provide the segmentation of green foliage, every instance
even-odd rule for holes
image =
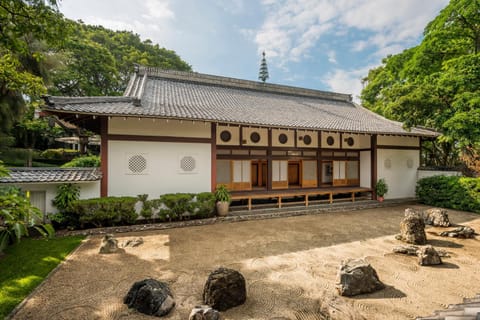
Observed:
[[[375,186],[375,192],[377,195],[378,196],[383,197],[388,191],[388,186],[384,178],[382,178],[378,180]]]
[[[63,167],[99,167],[100,165],[100,156],[91,155],[89,156],[82,156],[75,158],[69,162],[61,166]]]
[[[226,186],[222,184],[223,185],[218,186],[215,191],[215,197],[217,201],[224,202],[229,202],[231,201],[231,197],[230,193],[226,187]]]
[[[45,150],[40,153],[40,157],[51,160],[71,160],[75,157],[79,155],[79,153],[77,150],[61,148],[56,148],[58,149],[49,149]]]
[[[134,197],[106,197],[102,198],[97,198],[74,201],[71,206],[72,213],[78,218],[79,226],[92,225],[96,227],[100,227],[120,225],[126,225],[135,223],[138,215],[135,211],[135,204],[138,200]]]
[[[9,175],[9,171],[4,165],[3,161],[1,159],[0,161],[0,177],[10,176]]]
[[[420,201],[428,205],[480,213],[480,178],[473,178],[449,176],[435,176],[421,179],[417,183],[416,190],[416,194]]]
[[[140,212],[141,217],[145,219],[149,219],[152,218],[153,214],[152,208],[153,210],[152,202],[147,200],[148,199],[148,195],[147,194],[137,195],[139,201],[142,203],[142,208]]]
[[[196,196],[196,200],[193,204],[193,215],[194,217],[205,218],[214,216],[215,204],[216,200],[215,195],[210,192],[204,192],[202,193],[198,193]]]
[[[62,212],[68,211],[70,207],[73,202],[79,199],[80,193],[80,187],[74,184],[68,183],[66,184],[62,184],[57,187],[57,192],[55,197],[52,201],[54,206],[56,206],[59,211]]]
[[[170,220],[182,219],[185,215],[189,215],[192,211],[191,204],[192,199],[194,198],[194,194],[184,193],[176,193],[174,194],[165,194],[160,197],[161,204],[164,204],[165,208],[160,209],[159,214],[161,220]]]
[[[50,226],[38,224],[40,223],[42,214],[39,209],[31,205],[28,199],[16,188],[9,188],[0,192],[0,253],[10,244],[16,241],[19,242],[22,237],[29,235],[29,228],[35,228],[42,236],[49,237],[53,236],[54,231]]]
[[[455,162],[462,151],[468,148],[480,149],[480,119],[479,115],[480,101],[480,14],[480,1],[452,0],[433,21],[428,24],[424,32],[425,36],[421,44],[396,55],[389,56],[383,60],[383,65],[370,71],[364,80],[365,86],[361,96],[364,106],[389,118],[403,122],[407,128],[415,126],[425,126],[435,128],[442,133],[439,143],[449,156],[442,165]]]
[[[80,244],[84,237],[78,236],[74,237],[65,237],[49,239],[36,239],[26,238],[19,243],[11,246],[5,250],[5,254],[0,260],[0,319],[6,318],[8,314],[36,288],[48,275],[54,268],[66,258],[66,256]]]

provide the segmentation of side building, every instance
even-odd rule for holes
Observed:
[[[390,187],[386,199],[413,197],[420,160],[420,148],[423,140],[436,138],[437,132],[414,127],[410,131],[404,130],[401,123],[388,120],[352,102],[350,95],[194,73],[162,70],[140,66],[133,74],[123,97],[47,97],[44,112],[73,124],[101,134],[101,196],[113,196],[147,194],[152,198],[167,193],[212,191],[220,184],[224,184],[235,193],[261,192],[265,194],[291,190],[333,190],[343,188],[362,188],[370,192],[378,179],[384,178]]]

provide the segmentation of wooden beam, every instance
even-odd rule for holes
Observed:
[[[377,197],[375,190],[375,186],[377,179],[377,136],[376,134],[371,136],[371,187],[373,191],[372,194],[372,199],[376,201]]]
[[[108,151],[109,153],[108,144],[108,117],[101,117],[100,122],[100,126],[101,146],[100,150],[101,166],[102,177],[101,181],[100,196],[103,197],[108,197]]]
[[[214,122],[211,125],[211,191],[214,192],[216,188],[216,180],[217,180],[216,176],[217,172],[216,171],[217,166],[216,165],[216,132],[217,126]]]

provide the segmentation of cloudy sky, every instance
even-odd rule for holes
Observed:
[[[175,51],[198,72],[250,80],[257,80],[262,50],[266,52],[270,76],[269,82],[352,94],[358,96],[362,87],[360,79],[367,75],[369,69],[380,64],[382,58],[389,54],[394,54],[419,43],[425,26],[448,4],[448,0],[257,0],[62,0],[59,7],[61,12],[68,18],[119,30],[129,30],[164,47]]]

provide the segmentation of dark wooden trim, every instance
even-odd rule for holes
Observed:
[[[321,131],[317,131],[317,145],[318,149],[322,149],[321,136]]]
[[[272,131],[270,128],[267,130],[268,138],[267,157],[267,181],[266,186],[267,184],[267,190],[269,191],[273,190],[272,185],[272,178],[273,174],[272,169]]]
[[[384,149],[401,150],[420,150],[421,147],[419,146],[397,146],[381,145],[377,145],[377,149]]]
[[[109,153],[108,144],[108,117],[101,117],[100,122],[101,150],[100,154],[101,160],[101,168],[102,175],[100,193],[100,197],[108,197],[108,151]]]
[[[216,130],[217,128],[215,123],[211,123],[211,191],[214,192],[216,188],[216,167],[217,169],[216,162],[217,157],[216,152]]]
[[[239,147],[243,147],[243,130],[244,126],[240,125],[242,126],[239,126],[239,145],[240,143]]]
[[[136,141],[159,142],[165,142],[188,143],[205,143],[212,144],[212,137],[206,138],[184,137],[157,136],[134,135],[130,135],[108,134],[108,140],[127,141]]]
[[[297,141],[298,137],[298,131],[296,130],[294,130],[294,148],[298,149],[298,139]]]
[[[377,179],[377,159],[377,135],[372,135],[371,138],[371,187],[373,191],[372,194],[373,201],[377,199],[377,196],[375,190],[375,186]]]
[[[343,149],[343,133],[340,132],[339,134],[340,140],[340,149]]]
[[[322,181],[322,173],[323,169],[322,165],[321,152],[319,151],[317,151],[317,186],[320,186]]]
[[[419,166],[421,167],[423,166],[422,161],[422,152],[424,139],[421,137],[420,136],[420,140],[419,142],[420,146],[419,159]]]

